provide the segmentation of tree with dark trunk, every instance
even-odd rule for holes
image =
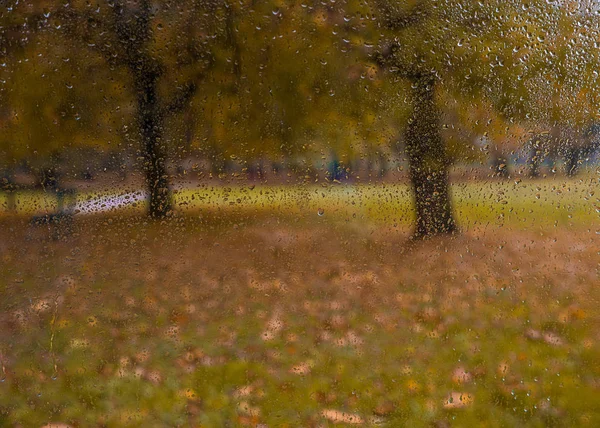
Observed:
[[[423,58],[418,57],[409,59],[400,42],[396,40],[379,51],[376,57],[378,64],[391,70],[410,82],[411,90],[412,113],[404,132],[405,150],[409,166],[409,173],[415,206],[416,221],[412,237],[417,240],[440,235],[454,234],[459,229],[453,216],[449,186],[449,170],[450,162],[441,133],[440,114],[436,99],[436,87],[439,78],[434,70],[426,66]],[[406,13],[399,13],[389,3],[382,0],[378,4],[382,11],[387,27],[395,31],[401,31],[419,24],[426,16],[421,8],[423,4],[419,4]]]
[[[366,3],[376,11],[377,28],[369,36],[376,40],[377,52],[366,54],[373,60],[395,81],[410,83],[413,113],[406,126],[405,143],[417,215],[415,238],[455,232],[457,226],[452,216],[448,184],[449,159],[441,136],[439,102],[442,98],[465,102],[484,100],[501,115],[512,120],[530,116],[530,110],[521,108],[527,97],[537,101],[525,81],[547,74],[557,73],[558,67],[548,61],[548,56],[541,46],[533,48],[531,57],[536,66],[528,64],[529,72],[524,71],[521,62],[514,59],[522,44],[519,40],[506,35],[514,33],[515,23],[514,17],[529,22],[535,29],[553,25],[557,34],[562,28],[558,23],[570,21],[565,10],[542,0],[534,2],[536,6],[525,9],[519,3],[496,0],[481,2],[462,0],[439,1],[428,0],[397,1],[393,0],[375,0]],[[498,164],[497,175],[507,172]],[[436,103],[436,91],[443,92]],[[560,48],[567,50],[566,46],[561,43]],[[465,140],[464,148],[470,143]]]
[[[165,154],[161,142],[163,130],[162,117],[161,113],[158,109],[156,89],[156,79],[151,74],[141,77],[138,86],[137,104],[139,121],[140,136],[143,143],[144,167],[149,196],[149,216],[156,218],[163,218],[171,211],[172,205],[169,187],[169,181],[165,165]]]
[[[134,17],[128,16],[123,4],[119,1],[116,6],[114,14],[114,24],[115,34],[124,54],[123,62],[131,75],[136,97],[139,136],[144,162],[144,171],[148,194],[148,214],[154,218],[165,218],[172,209],[169,185],[169,181],[165,165],[165,156],[162,138],[163,134],[163,116],[165,112],[161,108],[158,97],[158,81],[162,73],[162,67],[150,54],[148,44],[150,37],[150,5],[148,1],[143,1]]]
[[[566,149],[565,154],[565,172],[567,176],[571,177],[577,174],[582,161],[582,147],[572,146]]]
[[[125,10],[123,2],[116,2],[113,26],[118,43],[125,54],[122,61],[131,74],[136,95],[138,126],[144,163],[144,171],[148,194],[148,214],[154,218],[164,218],[172,211],[171,193],[169,186],[169,179],[166,167],[166,151],[163,138],[165,116],[184,109],[195,93],[196,80],[189,81],[167,105],[159,99],[158,85],[165,68],[151,53],[150,43],[152,39],[151,25],[151,6],[148,0],[140,1],[139,8],[132,13]]]
[[[452,214],[448,178],[448,171],[449,163],[444,143],[441,136],[439,121],[439,113],[435,98],[435,76],[428,74],[416,75],[412,80],[412,87],[413,113],[405,132],[405,140],[406,152],[409,164],[410,179],[415,202],[416,222],[414,233],[414,238],[422,238],[435,235],[454,233],[458,229]]]
[[[173,211],[166,164],[168,153],[165,136],[165,125],[169,118],[188,109],[199,84],[213,65],[212,46],[208,42],[216,43],[214,34],[218,34],[217,10],[229,7],[224,0],[203,3],[193,0],[182,1],[168,7],[155,0],[119,0],[69,4],[57,0],[46,2],[43,6],[33,6],[21,15],[28,25],[15,25],[15,33],[29,32],[42,43],[53,43],[57,30],[67,43],[63,44],[61,53],[67,58],[72,55],[77,58],[78,70],[84,73],[88,70],[96,75],[98,67],[104,67],[112,82],[125,89],[126,96],[121,100],[125,104],[133,101],[135,108],[131,121],[138,140],[148,196],[148,214],[154,218],[163,218]],[[69,67],[75,61],[69,60]],[[33,48],[37,43],[29,43]]]

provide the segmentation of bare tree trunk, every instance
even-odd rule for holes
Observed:
[[[540,148],[534,147],[531,151],[530,156],[528,160],[528,173],[529,177],[534,178],[538,178],[540,174],[540,169],[542,161],[542,154]]]
[[[582,157],[582,152],[581,148],[577,147],[571,147],[567,149],[565,157],[565,169],[566,175],[571,177],[576,175],[578,173],[580,164]]]
[[[507,160],[504,156],[500,151],[496,149],[492,149],[490,154],[492,163],[492,167],[493,175],[500,178],[505,179],[509,178],[509,173]]]
[[[143,155],[145,163],[144,168],[149,194],[149,215],[154,218],[164,218],[171,212],[172,206],[168,175],[166,170],[164,149],[161,144],[163,130],[162,115],[158,108],[156,78],[153,73],[140,73],[137,80],[138,92],[137,96],[139,124],[142,142]]]
[[[452,214],[449,191],[448,172],[449,161],[440,132],[439,115],[435,100],[435,77],[430,75],[420,75],[412,79],[414,110],[405,135],[406,151],[409,163],[410,177],[414,195],[416,212],[416,223],[413,237],[419,239],[444,234],[450,234],[457,231],[457,226]]]
[[[157,83],[162,71],[160,65],[149,53],[149,49],[147,45],[152,36],[150,23],[151,19],[151,5],[149,0],[140,0],[137,11],[133,17],[128,18],[124,0],[115,1],[115,26],[118,38],[125,51],[124,62],[131,73],[137,98],[137,116],[140,135],[141,149],[144,160],[144,170],[149,197],[149,216],[155,218],[164,218],[171,212],[172,206],[162,138],[164,113],[161,109],[157,91]]]

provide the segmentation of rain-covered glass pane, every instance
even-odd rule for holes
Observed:
[[[600,4],[594,0],[170,0],[1,0],[0,5],[0,427],[211,427],[436,426],[600,426]]]

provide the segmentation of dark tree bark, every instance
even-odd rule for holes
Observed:
[[[166,170],[164,149],[162,145],[163,121],[157,98],[157,80],[151,71],[139,74],[136,80],[138,89],[137,98],[139,123],[143,152],[145,177],[149,193],[149,215],[154,218],[165,218],[172,209],[171,192],[170,192],[168,175]]]
[[[571,147],[566,150],[565,159],[565,170],[567,176],[575,176],[578,172],[580,164],[582,157],[582,149],[579,147]]]
[[[165,116],[185,109],[197,88],[195,80],[189,82],[168,101],[159,98],[158,89],[158,81],[164,74],[164,66],[152,55],[149,45],[152,36],[150,28],[151,9],[149,0],[142,0],[136,13],[128,18],[123,1],[116,2],[115,13],[115,29],[118,40],[124,51],[123,63],[130,70],[137,99],[137,115],[144,165],[145,178],[149,195],[149,216],[153,218],[165,218],[172,210],[172,203],[166,164],[166,150],[163,138]]]
[[[141,0],[135,13],[127,9],[123,0],[115,1],[113,10],[114,20],[113,28],[123,54],[121,60],[131,74],[133,87],[135,91],[137,104],[137,117],[142,154],[144,159],[144,171],[148,194],[148,215],[153,218],[165,218],[172,209],[168,175],[166,170],[164,141],[162,141],[164,116],[167,110],[181,107],[185,102],[184,98],[176,98],[167,106],[159,100],[158,87],[158,81],[164,71],[159,61],[152,56],[148,45],[152,37],[150,26],[151,16],[151,8],[149,0]],[[195,87],[188,88],[193,91]]]
[[[454,233],[458,229],[452,213],[449,190],[448,173],[449,162],[443,141],[440,133],[439,114],[435,99],[435,76],[420,74],[411,79],[413,91],[413,113],[405,134],[406,151],[409,163],[410,178],[415,200],[416,214],[416,224],[413,236],[418,239],[439,235]]]

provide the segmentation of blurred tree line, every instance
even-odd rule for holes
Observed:
[[[593,2],[422,0],[349,0],[336,2],[267,0],[191,0],[171,1],[129,0],[69,1],[55,0],[9,1],[0,6],[0,147],[3,170],[10,171],[22,160],[52,175],[57,158],[84,147],[134,155],[147,184],[151,217],[165,217],[171,210],[167,162],[199,153],[217,171],[230,161],[245,165],[250,173],[259,175],[262,161],[283,162],[292,159],[307,165],[328,158],[331,180],[343,175],[343,159],[368,158],[383,164],[390,153],[399,152],[408,164],[417,214],[416,237],[455,231],[448,188],[448,169],[452,162],[491,158],[496,174],[506,175],[508,158],[520,149],[530,152],[530,172],[535,175],[545,157],[565,157],[568,173],[574,173],[582,160],[596,148],[598,105],[598,13]]]

